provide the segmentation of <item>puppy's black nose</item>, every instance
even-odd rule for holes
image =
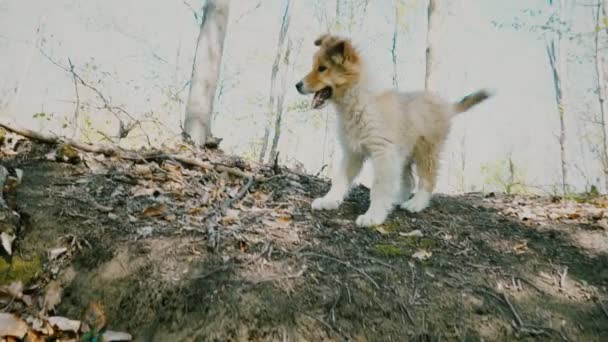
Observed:
[[[298,91],[298,92],[302,93],[303,82],[301,81],[296,84],[296,88]]]

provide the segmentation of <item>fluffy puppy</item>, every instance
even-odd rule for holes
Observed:
[[[313,94],[312,107],[318,110],[330,102],[335,106],[337,114],[337,132],[343,156],[333,178],[330,191],[324,196],[313,201],[312,206],[313,210],[328,210],[338,208],[347,194],[354,179],[358,175],[365,160],[370,159],[373,165],[374,173],[369,210],[355,220],[358,226],[382,225],[396,203],[410,212],[419,212],[428,207],[436,183],[439,154],[448,134],[452,117],[466,111],[489,97],[488,91],[480,90],[455,103],[450,103],[429,92],[399,92],[391,90],[378,93],[370,90],[364,61],[348,39],[331,35],[323,35],[313,42],[319,48],[313,57],[312,70],[295,86],[300,94]],[[409,199],[415,182],[411,172],[414,164],[419,178],[418,191]]]

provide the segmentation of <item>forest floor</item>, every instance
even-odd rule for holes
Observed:
[[[356,228],[353,220],[368,207],[369,190],[359,185],[337,211],[311,212],[310,201],[328,190],[328,181],[274,166],[256,166],[214,150],[190,154],[215,166],[207,169],[192,167],[166,157],[126,160],[83,152],[59,162],[55,148],[15,137],[4,140],[1,163],[14,175],[15,168],[24,171],[20,184],[6,189],[5,198],[11,210],[2,212],[2,244],[12,250],[0,259],[0,332],[20,337],[28,331],[30,338],[52,335],[68,339],[76,336],[65,323],[66,316],[81,332],[84,327],[126,332],[139,341],[425,341],[454,340],[478,341],[529,340],[605,341],[608,337],[608,221],[608,199],[601,197],[573,200],[545,197],[469,194],[458,196],[436,195],[429,209],[416,215],[397,209],[384,225],[374,228]],[[115,333],[109,340],[128,339]]]

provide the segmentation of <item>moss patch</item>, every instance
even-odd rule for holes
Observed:
[[[403,226],[400,222],[396,221],[388,221],[390,222],[385,222],[382,226],[383,229],[388,232],[394,232],[399,231],[402,226]]]
[[[436,241],[430,238],[416,237],[411,236],[413,237],[407,237],[398,240],[399,244],[403,244],[402,245],[412,249],[431,249],[437,245]]]
[[[404,256],[405,252],[399,248],[393,245],[389,244],[376,244],[373,248],[373,252],[378,255],[380,256],[387,257],[397,257]]]
[[[25,285],[29,284],[29,282],[42,272],[42,263],[39,257],[36,256],[30,260],[25,260],[17,256],[12,259],[12,263],[8,263],[4,258],[0,258],[0,284],[3,285],[19,280]]]

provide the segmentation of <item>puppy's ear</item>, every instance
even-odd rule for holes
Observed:
[[[314,41],[314,45],[317,46],[321,46],[326,39],[327,37],[328,39],[329,34],[324,34],[320,36]]]
[[[326,51],[327,56],[335,63],[338,64],[343,64],[346,59],[347,53],[347,43],[343,40],[338,40],[340,41],[336,41],[333,45],[329,47]]]

